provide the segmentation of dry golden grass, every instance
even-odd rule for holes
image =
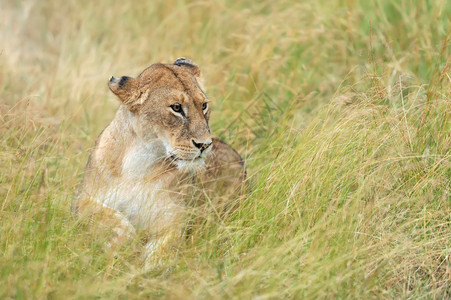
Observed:
[[[450,28],[451,5],[448,0],[294,1],[103,1],[4,1],[0,2],[0,265],[0,298],[142,298],[147,297],[180,298],[450,298],[451,292],[451,223]],[[251,190],[234,213],[225,218],[209,217],[195,227],[192,235],[151,270],[144,270],[134,255],[137,245],[133,243],[114,258],[102,252],[103,237],[72,218],[69,209],[95,138],[112,118],[119,104],[106,87],[109,76],[134,75],[153,62],[170,62],[181,56],[190,57],[201,66],[213,108],[211,125],[213,133],[231,143],[246,159]]]

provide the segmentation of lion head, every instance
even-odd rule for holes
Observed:
[[[124,76],[119,78],[111,77],[108,85],[111,90],[127,108],[132,118],[130,124],[139,139],[149,144],[156,143],[161,143],[164,147],[153,147],[153,149],[165,149],[161,155],[164,159],[169,159],[180,168],[202,165],[206,156],[211,148],[212,140],[208,123],[210,112],[208,100],[199,83],[200,71],[199,67],[189,59],[179,58],[172,64],[153,64],[135,78]]]

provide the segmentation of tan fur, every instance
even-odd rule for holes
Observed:
[[[148,242],[147,249],[150,254],[159,250],[172,238],[180,234],[186,218],[187,201],[193,190],[193,183],[209,192],[222,190],[222,195],[229,197],[238,190],[245,177],[245,173],[241,157],[228,145],[211,137],[208,122],[210,111],[207,98],[198,83],[200,70],[191,60],[179,59],[173,64],[154,64],[147,68],[137,78],[124,77],[118,78],[112,77],[109,82],[109,87],[122,103],[115,117],[100,135],[88,162],[81,191],[74,203],[74,211],[86,216],[95,216],[98,223],[111,228],[115,233],[109,244],[113,247],[125,241],[137,231],[146,233]],[[183,111],[178,112],[178,103]]]

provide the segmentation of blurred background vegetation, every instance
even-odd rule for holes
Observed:
[[[0,4],[0,282],[0,298],[162,297],[167,298],[420,298],[446,298],[451,296],[450,103],[450,36],[451,4],[448,0],[236,1],[105,1],[3,0]],[[251,189],[235,213],[223,218],[208,217],[196,227],[190,237],[181,239],[179,248],[151,270],[144,270],[135,255],[136,243],[123,250],[117,258],[102,253],[102,235],[92,233],[72,218],[69,209],[94,140],[113,117],[119,104],[106,87],[109,76],[136,75],[153,62],[172,62],[179,56],[189,57],[200,65],[212,105],[211,132],[234,146],[245,157]]]

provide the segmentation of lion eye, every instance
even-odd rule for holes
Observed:
[[[202,110],[206,110],[208,106],[207,103],[208,102],[206,102],[202,104]]]
[[[175,104],[174,104],[170,106],[174,112],[180,113],[184,113],[183,112],[181,104],[177,103]]]

